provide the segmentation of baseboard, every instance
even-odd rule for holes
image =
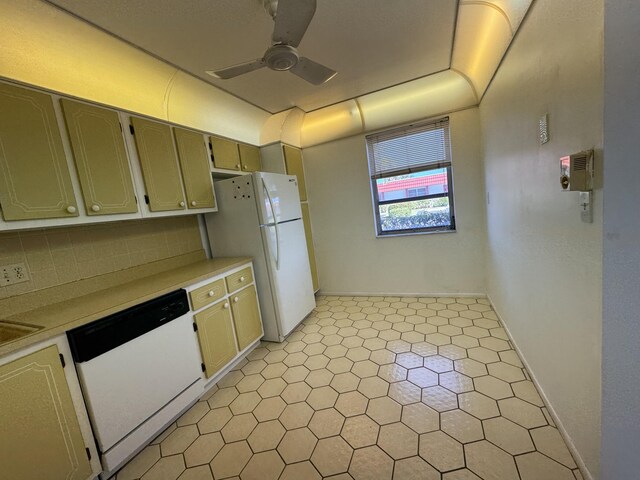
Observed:
[[[547,409],[573,457],[581,473],[585,480],[594,480],[594,478],[588,470],[571,437],[568,433],[557,413],[550,402],[546,394],[537,379],[537,378],[517,344],[506,323],[498,311],[490,296],[487,293],[486,297],[500,322],[505,330],[514,348],[522,362],[542,399]]]
[[[358,296],[385,297],[393,296],[394,297],[432,297],[439,298],[437,297],[456,298],[487,298],[486,293],[427,293],[423,292],[417,293],[411,293],[367,292],[341,292],[327,291],[320,289],[316,294],[320,296],[337,296],[348,297],[346,296],[354,297]]]

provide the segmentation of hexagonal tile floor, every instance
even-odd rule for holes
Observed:
[[[318,297],[316,310],[281,344],[263,343],[118,473],[117,480],[216,480],[220,479],[299,480],[329,478],[345,480],[483,479],[508,480],[580,480],[582,476],[499,321],[485,299],[459,298],[335,297]]]

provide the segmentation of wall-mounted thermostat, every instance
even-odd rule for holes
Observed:
[[[588,150],[578,153],[560,158],[561,177],[560,178],[561,186],[564,191],[576,191],[587,192],[593,190],[594,160],[594,150]]]

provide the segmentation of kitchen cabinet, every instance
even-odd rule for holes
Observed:
[[[209,144],[214,168],[226,170],[248,172],[260,171],[261,167],[260,148],[252,145],[240,143],[220,137],[210,136],[210,142]]]
[[[228,367],[245,355],[250,350],[250,346],[258,343],[263,334],[263,326],[254,281],[254,273],[251,263],[246,263],[220,275],[207,279],[188,288],[191,308],[194,312],[195,328],[200,346],[203,362],[203,371],[206,378],[214,380],[224,374]]]
[[[207,134],[153,120],[138,117],[110,108],[0,81],[0,231],[51,227],[191,214],[217,211],[209,154],[207,150]],[[255,152],[245,153],[248,171],[255,167]],[[237,142],[227,141],[232,147],[240,173],[240,155]]]
[[[51,95],[28,89],[7,84],[0,83],[0,206],[2,210],[2,216],[5,221],[73,217],[78,216],[78,209]]]
[[[250,172],[261,171],[261,164],[260,151],[259,147],[251,145],[239,143],[239,150],[241,167],[242,171]]]
[[[307,201],[306,185],[301,150],[297,148],[286,145],[283,145],[283,151],[286,168],[286,173],[289,175],[295,175],[298,180],[298,188],[301,202]]]
[[[250,286],[234,294],[230,297],[231,301],[231,305],[239,350],[242,350],[261,337],[263,333],[261,318],[258,305],[255,287]]]
[[[252,272],[250,267],[243,269],[236,273],[228,275],[225,280],[226,282],[228,292],[232,293],[248,285],[253,282],[253,277]]]
[[[193,310],[197,310],[222,298],[226,295],[225,282],[223,279],[219,279],[189,292],[191,303]]]
[[[309,207],[308,203],[301,203],[302,217],[304,226],[307,248],[314,291],[318,291],[319,287],[318,276],[314,245],[313,244],[313,238],[312,234]]]
[[[198,338],[205,368],[205,376],[209,378],[218,372],[234,358],[237,354],[236,343],[232,322],[229,300],[225,300],[207,308],[194,316],[198,334]]]
[[[134,213],[138,211],[131,173],[118,113],[112,110],[66,99],[60,99],[84,201],[87,215],[100,215]]]
[[[240,154],[237,142],[223,138],[214,136],[210,136],[210,147],[214,168],[241,171]]]
[[[137,117],[131,117],[132,130],[142,171],[149,207],[152,212],[183,210],[186,206],[178,164],[170,127],[169,125]]]
[[[181,128],[173,127],[183,180],[187,198],[187,205],[189,209],[207,208],[211,208],[215,207],[215,198],[209,164],[209,159],[203,134],[193,131]]]
[[[15,480],[49,479],[54,480],[83,480],[93,476],[83,437],[57,347],[53,345],[4,364],[0,368],[0,410],[3,420],[0,424],[0,462],[3,478]]]

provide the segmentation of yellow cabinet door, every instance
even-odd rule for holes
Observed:
[[[318,290],[319,286],[317,268],[315,256],[315,251],[313,243],[309,208],[308,204],[302,203],[301,205],[302,215],[309,259],[314,292]]]
[[[36,219],[74,217],[78,215],[77,206],[51,96],[46,94],[6,84],[0,83],[0,205],[3,217],[6,221]]]
[[[213,136],[210,136],[210,145],[213,163],[215,168],[234,170],[241,170],[239,151],[237,143],[231,140]]]
[[[301,201],[306,201],[307,199],[306,187],[303,164],[302,157],[302,153],[300,149],[288,146],[289,145],[283,145],[283,149],[287,174],[297,176],[299,193]]]
[[[138,211],[124,140],[118,115],[115,111],[62,98],[61,103],[77,170],[88,215],[99,215],[133,213]]]
[[[256,292],[253,285],[230,296],[232,310],[239,350],[241,351],[263,335],[262,323],[258,306]]]
[[[54,345],[0,367],[0,410],[2,418],[0,422],[0,477],[13,480],[47,479],[52,480],[85,480],[92,472],[64,372],[61,365],[57,347]]]
[[[150,211],[168,211],[184,209],[186,205],[183,193],[181,179],[172,136],[171,129],[168,125],[153,121],[135,117],[131,117],[133,132],[143,175],[145,187],[148,197]]]
[[[215,207],[215,200],[212,179],[209,164],[209,159],[203,134],[193,131],[174,127],[174,132],[180,165],[187,198],[187,205],[189,209],[207,208],[211,208]]]
[[[261,164],[260,151],[259,147],[254,146],[245,144],[239,144],[239,150],[242,170],[248,172],[261,171]]]
[[[208,379],[220,370],[236,356],[237,352],[235,339],[232,324],[229,302],[226,300],[208,308],[194,316],[197,327],[197,333],[205,367],[205,374]]]

